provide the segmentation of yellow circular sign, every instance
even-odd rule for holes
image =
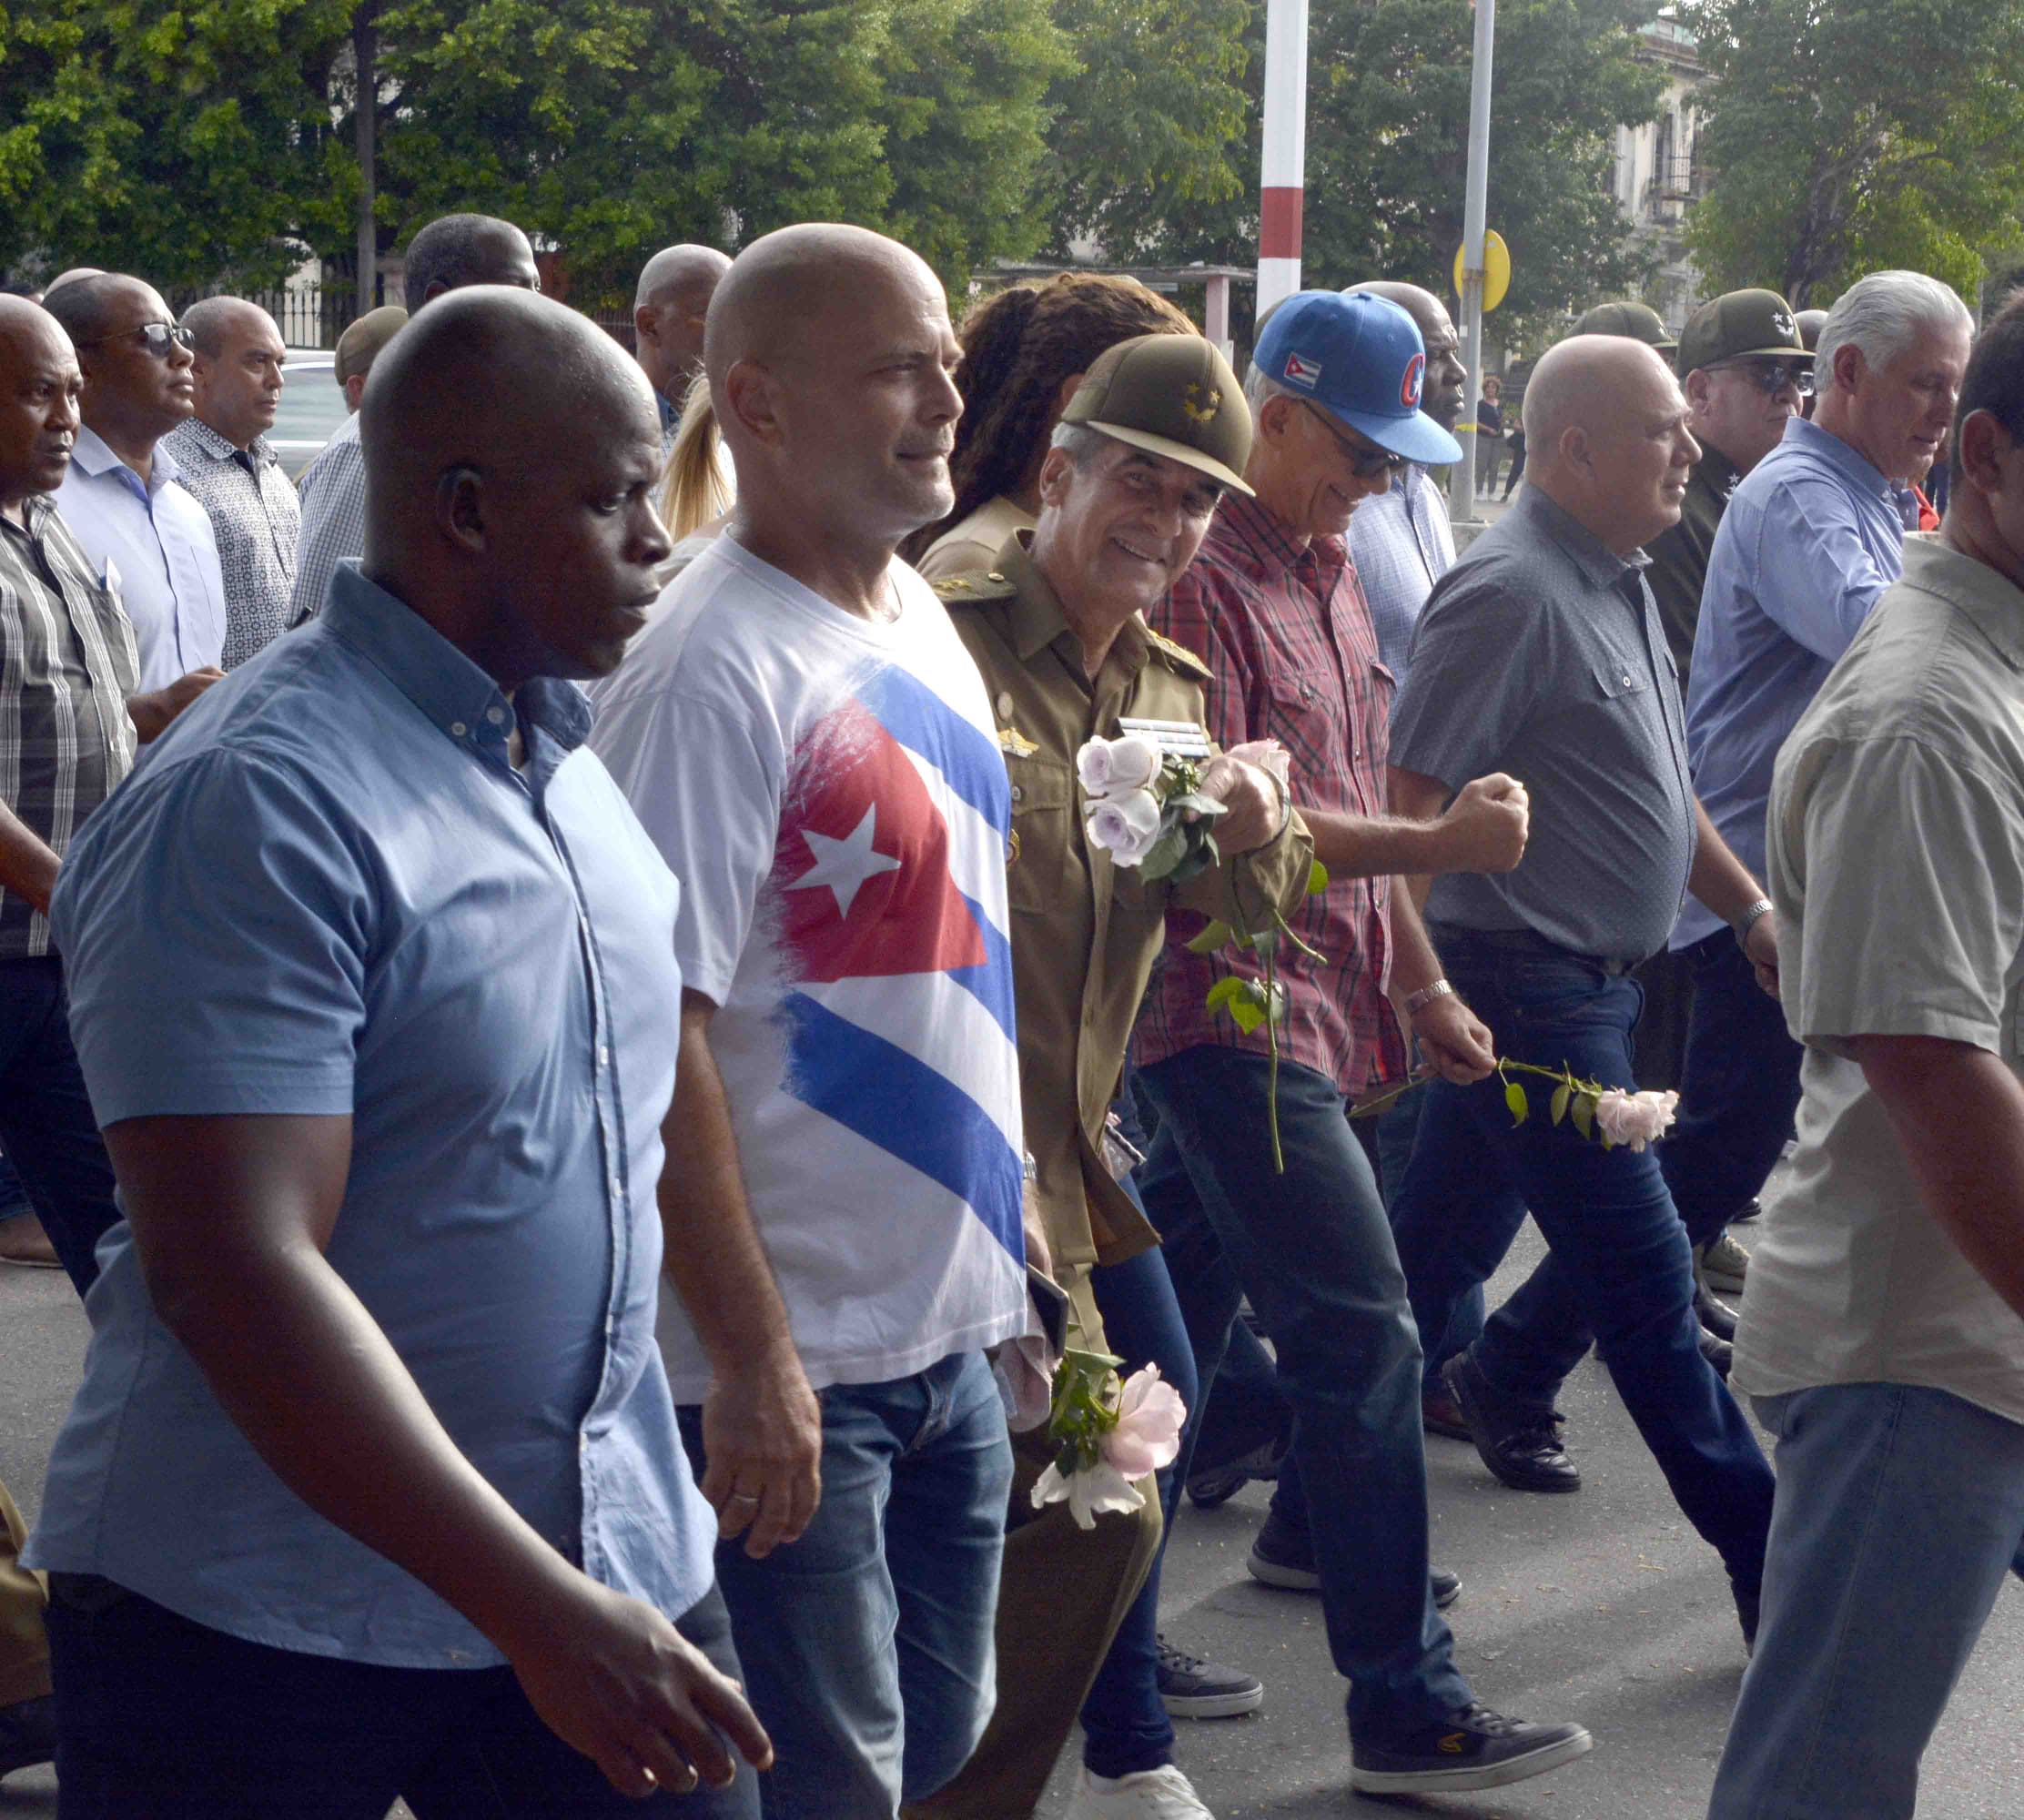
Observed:
[[[1495,230],[1486,230],[1484,248],[1484,284],[1483,308],[1486,313],[1497,308],[1508,292],[1512,268],[1508,248]],[[1453,279],[1457,296],[1462,293],[1463,283],[1463,248],[1458,248],[1453,264]]]

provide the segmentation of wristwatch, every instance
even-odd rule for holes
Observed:
[[[1759,898],[1745,909],[1734,921],[1731,925],[1738,946],[1746,953],[1746,941],[1750,930],[1761,917],[1774,910],[1774,904],[1767,898]]]
[[[1454,995],[1454,987],[1442,976],[1408,996],[1405,1001],[1405,1006],[1408,1016],[1412,1016],[1439,997]]]

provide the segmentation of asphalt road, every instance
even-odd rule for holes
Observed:
[[[1329,1662],[1318,1603],[1250,1582],[1243,1563],[1268,1489],[1252,1486],[1218,1512],[1188,1511],[1168,1556],[1164,1627],[1183,1645],[1250,1667],[1268,1683],[1266,1707],[1251,1718],[1181,1725],[1179,1760],[1219,1820],[1423,1814],[1458,1820],[1700,1820],[1745,1657],[1724,1578],[1715,1557],[1683,1522],[1599,1367],[1584,1366],[1564,1400],[1586,1486],[1573,1498],[1514,1494],[1492,1481],[1465,1443],[1428,1441],[1437,1560],[1464,1577],[1462,1597],[1450,1614],[1464,1670],[1485,1702],[1527,1718],[1581,1720],[1597,1739],[1593,1754],[1555,1774],[1493,1795],[1401,1801],[1360,1800],[1348,1795],[1341,1684]],[[1921,1820],[2018,1820],[2024,1813],[2024,1589],[2009,1584],[1928,1756]],[[60,1274],[0,1269],[0,1473],[32,1520],[46,1456],[81,1363],[86,1323]],[[55,1815],[54,1778],[46,1770],[20,1772],[0,1785],[0,1820]],[[1073,1766],[1065,1763],[1045,1812],[1059,1814]],[[1513,1268],[1537,1255],[1528,1227]]]

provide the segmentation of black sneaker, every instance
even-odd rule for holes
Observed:
[[[1549,1772],[1587,1753],[1594,1746],[1591,1735],[1578,1724],[1544,1725],[1508,1719],[1480,1704],[1472,1704],[1437,1724],[1383,1745],[1352,1740],[1351,1788],[1368,1794],[1448,1793],[1499,1787]]]
[[[50,1763],[54,1759],[56,1740],[54,1696],[45,1695],[0,1708],[0,1778],[17,1769]]]
[[[1281,1590],[1318,1593],[1321,1583],[1310,1536],[1280,1518],[1275,1512],[1270,1512],[1255,1539],[1247,1560],[1247,1570],[1259,1582]],[[1457,1575],[1435,1566],[1429,1571],[1433,1604],[1442,1611],[1454,1603],[1463,1585]]]
[[[1470,1352],[1465,1350],[1450,1359],[1442,1375],[1468,1421],[1472,1440],[1483,1461],[1500,1481],[1513,1489],[1549,1492],[1578,1491],[1582,1476],[1562,1444],[1557,1423],[1551,1412],[1513,1411],[1503,1405]]]
[[[1242,1715],[1257,1710],[1264,1704],[1264,1686],[1255,1675],[1175,1648],[1162,1634],[1158,1637],[1158,1688],[1165,1710],[1175,1718],[1208,1720]]]

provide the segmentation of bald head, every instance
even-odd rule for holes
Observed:
[[[1535,368],[1526,389],[1523,413],[1529,458],[1525,478],[1617,553],[1629,553],[1676,521],[1689,470],[1702,452],[1688,430],[1688,408],[1672,369],[1653,348],[1628,337],[1594,334],[1573,336],[1552,348]]]
[[[187,309],[181,320],[192,339],[196,416],[237,449],[247,450],[273,425],[283,389],[286,349],[277,325],[267,310],[243,298],[218,297],[202,299]]]
[[[706,317],[712,296],[733,262],[714,248],[695,244],[683,244],[663,249],[650,258],[639,276],[633,309],[636,352],[641,366],[657,392],[673,402],[679,400],[686,386],[702,369]]]
[[[534,676],[590,677],[610,673],[644,619],[669,543],[649,498],[659,467],[659,424],[645,379],[614,340],[580,314],[521,288],[482,286],[457,288],[416,315],[375,359],[359,420],[366,470],[365,569],[510,691]]]
[[[67,269],[56,277],[45,288],[44,295],[45,298],[65,287],[81,279],[99,277],[104,275],[102,268],[81,267]]]
[[[954,500],[946,463],[962,403],[951,377],[960,358],[940,281],[918,256],[893,240],[857,227],[805,223],[766,235],[739,255],[713,297],[707,319],[706,364],[716,416],[739,473],[738,532],[786,556],[792,547],[819,563],[824,548],[847,551],[844,561],[883,590],[886,565],[900,539],[946,514]]]
[[[69,339],[54,317],[20,296],[0,296],[0,511],[18,521],[24,499],[53,490],[63,481],[77,423],[81,376]]]
[[[1446,307],[1437,296],[1422,287],[1400,281],[1378,280],[1344,288],[1344,294],[1369,293],[1398,305],[1411,315],[1422,338],[1428,358],[1420,408],[1450,431],[1460,418],[1464,400],[1467,374],[1460,355],[1459,339]]]
[[[194,350],[199,357],[218,358],[230,339],[261,327],[279,337],[272,318],[264,308],[246,299],[228,297],[211,297],[192,303],[180,318],[183,327],[189,331]]]

